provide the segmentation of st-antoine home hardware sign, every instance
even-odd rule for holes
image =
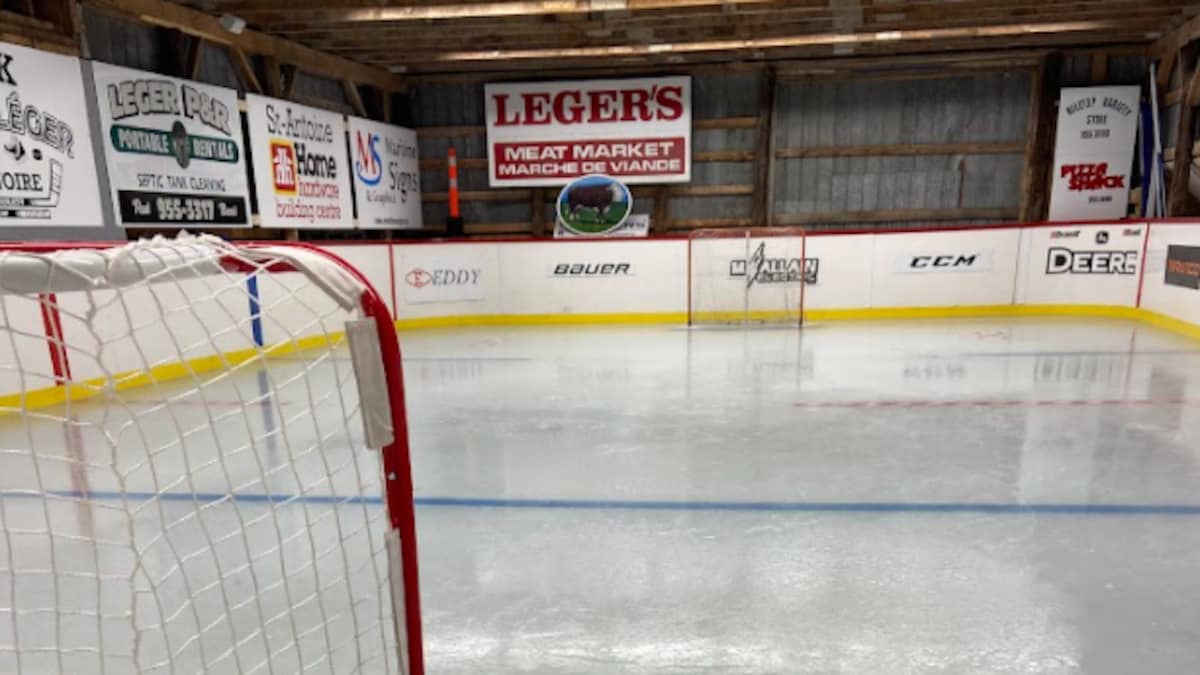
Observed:
[[[691,154],[691,78],[687,76],[601,80],[487,84],[485,89],[490,187],[540,186],[560,186],[587,174],[606,174],[629,184],[689,182]]]

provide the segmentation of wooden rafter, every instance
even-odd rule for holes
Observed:
[[[1028,48],[1045,50],[1100,46],[1144,45],[1168,33],[1177,37],[1192,29],[1180,27],[1198,10],[1194,0],[905,0],[547,0],[504,0],[384,2],[380,0],[288,0],[220,0],[217,7],[248,19],[255,27],[344,58],[412,74],[578,69],[643,67],[657,69],[717,62],[828,58],[838,56],[881,58],[910,54],[941,56],[960,51],[996,50],[997,54]],[[84,0],[110,3],[163,2],[159,0]],[[1104,57],[1097,57],[1095,75],[1103,75]]]
[[[245,51],[235,46],[226,47],[229,52],[230,58],[234,65],[239,80],[247,92],[258,94],[264,93],[263,88],[248,56]]]
[[[348,78],[343,78],[342,83],[346,99],[353,109],[356,115],[363,117],[367,117],[367,110],[363,99],[356,84]]]
[[[204,40],[199,38],[192,38],[185,57],[184,70],[188,78],[194,80],[198,78],[199,73],[202,62],[202,55],[204,47]]]
[[[1193,202],[1189,192],[1189,180],[1192,167],[1192,146],[1195,136],[1195,115],[1196,109],[1194,105],[1182,105],[1179,112],[1173,166],[1168,191],[1167,215],[1174,216],[1187,215]],[[1183,97],[1185,101],[1191,101],[1197,86],[1197,71],[1197,45],[1189,44],[1181,48],[1176,62],[1184,81]]]
[[[96,8],[134,17],[146,23],[174,29],[219,45],[238,48],[249,54],[257,54],[276,58],[279,62],[293,64],[309,72],[339,80],[346,77],[390,91],[402,91],[405,87],[403,80],[388,71],[310,48],[289,40],[247,29],[239,34],[231,33],[222,26],[216,17],[164,0],[83,0],[88,4]]]

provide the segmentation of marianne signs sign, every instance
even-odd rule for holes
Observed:
[[[80,63],[77,59],[0,42],[0,136],[0,226],[103,226],[103,218]]]
[[[106,157],[118,223],[126,225],[165,225],[245,226],[248,222],[249,200],[237,94],[234,90],[96,62],[94,73]]]
[[[1139,109],[1140,88],[1134,87],[1091,87],[1062,89],[1059,110],[1054,169],[1049,216],[1054,221],[1113,219],[1126,217]]]
[[[415,130],[380,123],[355,117],[349,117],[349,128],[354,189],[357,207],[359,228],[385,228],[418,229],[422,226],[417,139]]]
[[[491,84],[485,86],[489,177],[491,187],[532,186],[560,186],[584,175],[605,174],[628,184],[689,182],[690,178],[691,150],[691,78],[686,76],[629,79]]]

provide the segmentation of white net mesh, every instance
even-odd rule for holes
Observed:
[[[816,280],[816,259],[806,259],[804,232],[797,228],[749,228],[694,231],[689,238],[689,323],[801,323],[806,285]]]
[[[77,251],[40,255],[17,251],[0,252],[0,611],[0,673],[400,673],[389,583],[388,520],[380,499],[380,454],[365,449],[354,373],[341,336],[346,320],[358,317],[355,281],[335,266],[290,250],[245,251],[208,239],[138,243],[112,251]],[[305,273],[275,273],[280,261]]]

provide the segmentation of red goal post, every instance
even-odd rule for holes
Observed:
[[[412,481],[399,342],[386,304],[362,273],[328,250],[285,242],[235,245],[215,238],[183,236],[124,244],[0,243],[0,457],[9,468],[0,481],[0,586],[24,589],[0,599],[0,672],[396,672],[424,674]]]
[[[758,228],[714,228],[691,231],[688,238],[688,324],[693,325],[709,323],[759,324],[772,323],[801,325],[804,319],[806,287],[816,279],[816,261],[806,258],[806,236],[803,228],[793,227]]]

